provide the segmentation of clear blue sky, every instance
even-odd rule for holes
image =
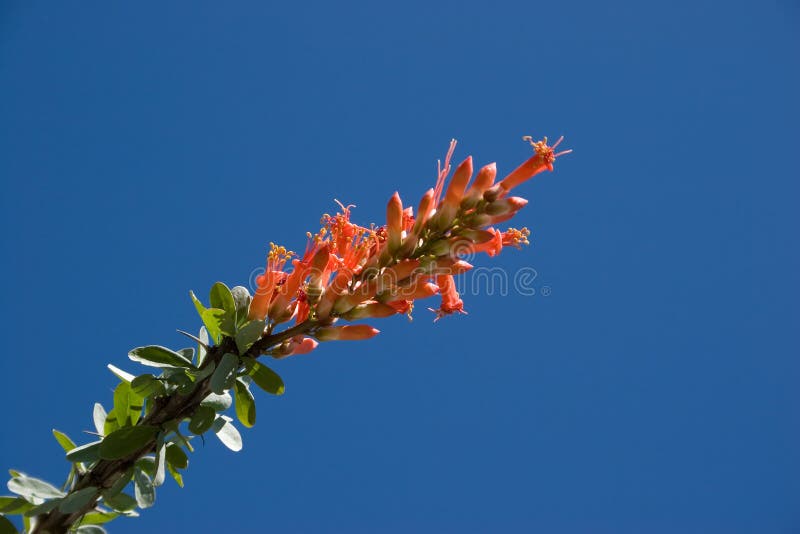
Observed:
[[[92,402],[110,403],[114,377],[103,368],[108,361],[135,372],[126,350],[145,343],[185,346],[175,329],[200,326],[186,292],[206,293],[213,282],[245,283],[272,240],[298,250],[335,198],[357,205],[356,220],[381,222],[386,200],[396,188],[413,204],[434,179],[435,164],[452,136],[461,140],[457,153],[508,171],[530,153],[521,135],[564,135],[575,152],[519,191],[531,201],[517,220],[533,230],[533,246],[475,264],[536,269],[535,294],[467,296],[468,315],[434,323],[421,305],[412,324],[400,317],[375,324],[383,333],[367,343],[325,345],[313,354],[276,364],[288,385],[285,397],[260,397],[258,426],[244,434],[245,449],[234,455],[212,439],[192,459],[183,491],[168,481],[155,508],[111,524],[111,531],[304,532],[788,533],[800,530],[800,389],[798,208],[799,10],[795,2],[452,2],[140,2],[131,7],[109,2],[40,2],[27,0],[0,5],[0,195],[2,223],[2,324],[0,465],[56,480],[68,467],[49,431],[54,426],[76,437],[91,426]]]

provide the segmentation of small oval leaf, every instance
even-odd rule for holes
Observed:
[[[130,359],[144,365],[163,368],[192,368],[193,364],[182,355],[165,347],[153,345],[135,348],[128,353]]]
[[[77,512],[92,501],[99,493],[96,487],[90,486],[71,493],[64,498],[59,505],[59,511],[66,513],[70,513]]]
[[[166,460],[168,465],[176,469],[184,469],[188,467],[189,459],[185,451],[178,445],[174,443],[167,444],[166,455]]]
[[[262,320],[253,320],[255,321],[250,321],[243,325],[235,335],[235,341],[240,354],[244,354],[254,343],[260,339],[264,332],[266,322]]]
[[[236,368],[238,367],[238,358],[235,354],[229,353],[225,353],[221,359],[210,379],[210,386],[212,391],[217,394],[221,394],[232,386],[235,375]]]
[[[137,469],[134,474],[135,492],[135,499],[138,506],[144,509],[152,506],[155,500],[155,489],[150,478],[141,470]]]
[[[237,428],[231,423],[232,419],[228,416],[220,415],[214,422],[212,429],[223,444],[231,450],[238,453],[242,448],[242,438]]]
[[[75,448],[68,452],[66,455],[67,460],[71,462],[85,462],[90,463],[100,459],[99,451],[102,440],[98,440]]]
[[[99,453],[102,459],[112,460],[122,458],[138,451],[148,445],[155,437],[159,429],[153,426],[140,425],[142,426],[123,427],[117,430],[105,437],[100,446]]]
[[[267,366],[249,357],[241,358],[247,369],[247,373],[258,386],[263,390],[271,394],[278,395],[282,395],[285,391],[285,386],[280,376]]]
[[[24,497],[29,497],[45,499],[59,498],[64,496],[64,492],[53,486],[47,482],[36,478],[21,475],[12,478],[8,481],[7,486],[10,491]]]
[[[219,412],[224,411],[231,407],[232,403],[232,398],[230,394],[225,391],[221,394],[210,393],[201,403],[201,406],[208,406]]]
[[[76,448],[76,445],[66,434],[54,429],[52,431],[55,438],[59,444],[66,452],[70,452],[72,449]]]
[[[236,379],[234,387],[235,399],[236,405],[235,409],[238,419],[245,427],[250,428],[254,426],[256,421],[256,406],[254,397],[245,383],[240,379]]]
[[[198,435],[202,434],[208,430],[214,422],[216,415],[215,410],[209,406],[200,405],[198,408],[192,418],[188,426],[189,430],[193,433]]]

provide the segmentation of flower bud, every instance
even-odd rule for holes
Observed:
[[[390,253],[394,253],[400,246],[402,240],[403,224],[403,209],[401,200],[398,192],[395,192],[387,204],[387,233],[388,249]]]
[[[348,326],[328,327],[323,327],[318,329],[313,335],[320,341],[343,340],[359,340],[368,339],[378,334],[379,330],[367,325],[346,325]]]
[[[350,321],[367,318],[384,318],[398,313],[395,308],[386,304],[377,302],[370,302],[361,304],[352,309],[342,316],[343,318]]]
[[[492,202],[486,206],[485,213],[492,216],[504,215],[509,213],[513,213],[525,206],[529,202],[525,199],[520,197],[506,197]]]
[[[448,206],[457,207],[464,195],[465,190],[473,171],[473,166],[472,157],[469,156],[457,167],[447,189],[443,203],[444,206]]]

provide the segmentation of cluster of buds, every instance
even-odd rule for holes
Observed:
[[[322,341],[368,339],[379,331],[364,324],[339,326],[338,322],[410,314],[416,301],[439,295],[442,301],[435,311],[435,320],[454,313],[466,313],[453,278],[473,268],[461,256],[483,252],[492,257],[506,247],[528,244],[529,230],[510,228],[502,232],[494,226],[513,218],[528,200],[508,194],[516,187],[544,170],[552,170],[555,158],[570,151],[554,152],[561,139],[549,147],[546,137],[540,142],[526,136],[535,154],[500,181],[496,181],[497,168],[494,162],[482,167],[473,181],[473,162],[470,156],[457,166],[448,184],[455,141],[451,143],[443,164],[439,164],[437,183],[422,196],[415,215],[412,207],[405,207],[398,193],[392,196],[387,205],[385,226],[362,227],[351,221],[351,206],[339,205],[341,210],[334,215],[323,215],[321,229],[315,234],[308,234],[308,243],[302,256],[271,243],[265,272],[257,278],[257,289],[248,310],[250,320],[265,320],[268,334],[278,325],[292,321],[302,331],[271,350],[270,354],[277,358],[310,352]],[[291,263],[291,271],[284,270]]]

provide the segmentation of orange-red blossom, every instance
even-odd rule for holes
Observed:
[[[456,288],[456,277],[473,267],[458,255],[485,252],[493,258],[506,246],[518,247],[528,243],[528,228],[500,230],[492,226],[515,216],[528,202],[523,198],[507,195],[510,191],[544,170],[552,170],[557,157],[570,151],[554,152],[561,139],[549,147],[546,137],[540,142],[526,136],[535,153],[499,182],[495,182],[497,164],[491,163],[481,168],[472,184],[473,162],[469,156],[457,168],[446,188],[455,141],[451,142],[444,164],[440,164],[436,185],[422,196],[416,218],[411,207],[405,208],[397,191],[387,203],[385,226],[362,227],[350,221],[350,207],[340,204],[341,212],[323,217],[321,230],[311,236],[302,258],[291,260],[292,270],[285,273],[284,268],[293,253],[272,244],[264,274],[257,278],[257,288],[249,309],[249,319],[264,321],[268,332],[274,334],[275,325],[294,319],[295,324],[283,342],[268,353],[278,358],[312,351],[320,341],[369,339],[379,332],[369,325],[337,325],[339,321],[379,318],[411,312],[415,301],[437,295],[441,296],[441,305],[434,310],[436,319],[455,313],[465,313],[464,304]]]

